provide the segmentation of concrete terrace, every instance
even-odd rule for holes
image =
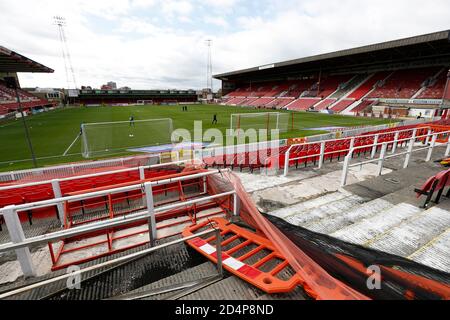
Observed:
[[[417,199],[413,191],[430,177],[443,170],[439,164],[425,161],[426,151],[413,154],[409,169],[402,169],[404,157],[393,158],[386,161],[382,176],[376,177],[377,166],[373,164],[351,169],[347,187],[341,188],[340,183],[343,162],[326,163],[321,170],[310,167],[291,170],[288,176],[268,176],[263,174],[237,173],[245,187],[261,211],[284,219],[290,223],[349,242],[401,256],[442,271],[450,272],[450,211],[450,199],[443,198],[442,203],[430,207],[426,210],[421,208],[424,199]],[[50,286],[12,297],[16,299],[88,299],[123,298],[130,294],[140,294],[182,282],[198,280],[215,272],[215,266],[185,245],[182,244],[139,259],[104,273],[105,269],[91,272],[84,276],[82,291],[66,291],[65,281],[60,281]],[[225,300],[308,299],[300,287],[290,294],[280,295],[268,295],[243,281],[225,272],[224,278],[213,281],[207,285],[190,291],[180,290],[171,293],[153,295],[144,299],[182,299],[189,300],[202,299]],[[23,279],[11,256],[2,256],[0,262],[0,279],[3,283],[0,287],[0,292],[8,290],[63,274],[66,271],[58,271],[52,274],[45,273],[34,279]],[[86,263],[84,267],[128,254],[128,252]],[[433,160],[441,159],[446,149],[438,146],[433,155]],[[34,259],[43,257],[44,247],[33,250]],[[48,268],[43,259],[43,267]],[[140,248],[129,251],[137,252]]]

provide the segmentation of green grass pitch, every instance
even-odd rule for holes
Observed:
[[[188,112],[183,112],[181,106],[147,106],[125,107],[70,108],[60,109],[50,112],[40,114],[27,118],[32,141],[38,160],[38,165],[43,166],[87,160],[81,156],[81,144],[80,140],[71,148],[67,156],[62,156],[74,140],[79,132],[81,123],[128,121],[130,115],[134,115],[135,120],[159,119],[164,118],[173,118],[174,129],[181,128],[192,130],[195,120],[203,121],[203,129],[216,128],[224,132],[230,127],[230,115],[238,113],[251,113],[270,112],[263,109],[258,110],[236,107],[209,105],[188,105]],[[0,160],[0,171],[7,171],[31,168],[32,163],[29,149],[25,139],[24,129],[20,120],[0,123],[0,141],[1,145]],[[281,134],[281,138],[294,138],[326,133],[322,131],[306,130],[312,128],[339,126],[375,125],[385,123],[390,120],[362,118],[355,118],[344,116],[301,112],[294,114],[294,130]],[[218,125],[212,125],[213,114],[218,115]]]

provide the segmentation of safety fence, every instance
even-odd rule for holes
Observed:
[[[10,172],[4,173],[0,173],[0,182],[6,183],[24,180],[45,180],[55,178],[63,178],[76,175],[83,174],[90,170],[98,170],[107,169],[113,167],[135,167],[159,163],[159,156],[151,155],[144,155],[142,156],[138,156],[115,159],[96,161],[74,163],[69,165],[55,166],[34,169]]]
[[[427,162],[431,161],[434,149],[436,148],[438,140],[445,141],[440,144],[442,146],[447,146],[444,157],[448,157],[450,154],[450,140],[449,142],[450,131],[433,133],[429,132],[423,135],[418,134],[419,129],[414,129],[413,132],[412,137],[400,139],[397,137],[393,142],[380,142],[376,141],[371,147],[373,151],[372,155],[372,159],[356,163],[351,164],[354,153],[365,149],[368,146],[352,147],[350,150],[344,161],[342,176],[341,181],[341,186],[346,186],[348,177],[349,169],[353,167],[361,167],[366,164],[377,163],[378,165],[377,175],[381,177],[384,166],[386,160],[403,156],[405,156],[405,159],[403,167],[405,170],[409,166],[412,154],[415,153],[428,150],[425,160]],[[396,149],[399,144],[406,144],[408,148],[406,152],[396,153]],[[417,140],[426,142],[418,148],[414,149],[415,144]],[[375,154],[381,147],[381,150],[379,158],[375,159]],[[392,155],[387,155],[389,147],[392,148]]]
[[[3,215],[7,227],[11,242],[0,245],[0,253],[15,250],[22,271],[25,276],[32,276],[36,274],[29,247],[44,243],[48,244],[57,241],[64,241],[68,239],[80,239],[98,234],[100,231],[108,234],[111,230],[134,226],[148,225],[149,243],[153,246],[156,240],[162,238],[158,236],[157,220],[174,218],[166,213],[183,208],[190,212],[199,206],[213,200],[227,202],[227,208],[234,215],[238,215],[238,204],[239,200],[235,190],[209,196],[204,191],[201,196],[193,198],[182,198],[177,202],[161,205],[155,197],[154,190],[160,186],[175,184],[196,179],[205,179],[209,176],[220,174],[229,170],[215,170],[206,172],[162,180],[147,182],[129,186],[93,192],[32,203],[6,207],[0,210],[0,215]],[[145,207],[137,212],[123,215],[112,216],[105,220],[96,221],[69,227],[59,231],[34,237],[26,238],[18,216],[18,212],[55,206],[64,206],[69,202],[74,203],[104,197],[110,200],[112,195],[135,191],[138,190],[144,194]],[[51,252],[53,262],[57,263],[57,257]],[[194,211],[192,223],[198,218]],[[111,244],[110,238],[107,244]]]
[[[345,157],[352,148],[358,144],[362,144],[361,149],[365,150],[370,149],[371,155],[374,158],[376,151],[375,147],[380,140],[398,140],[400,136],[412,135],[416,128],[409,128],[411,129],[396,130],[392,129],[389,131],[358,136],[355,136],[351,138],[333,139],[320,142],[313,142],[291,145],[287,151],[282,155],[279,162],[284,171],[284,177],[289,174],[290,167],[294,166],[298,167],[300,163],[308,164],[308,161],[313,162],[317,165],[320,170],[323,167],[325,160],[330,159]],[[431,127],[422,127],[418,130],[431,133]],[[394,149],[395,153],[398,143]]]
[[[164,154],[156,155],[153,154],[106,160],[83,162],[66,165],[46,167],[42,168],[18,171],[13,171],[5,173],[0,173],[0,183],[10,183],[18,181],[24,182],[27,180],[31,181],[48,180],[58,178],[64,178],[72,176],[89,174],[92,170],[102,171],[114,167],[127,167],[131,168],[150,165],[164,162]],[[257,143],[207,148],[204,149],[182,150],[181,158],[179,151],[172,155],[168,162],[172,162],[174,157],[177,160],[203,159],[223,155],[235,155],[241,150],[257,151],[277,147],[283,147],[288,145],[288,140],[284,139],[275,141],[265,141]],[[427,123],[427,120],[421,119],[416,120],[408,120],[396,123],[376,126],[368,126],[355,129],[321,135],[313,136],[307,138],[307,142],[318,142],[327,141],[339,138],[351,137],[374,131],[383,130],[400,126],[407,126]]]
[[[131,184],[143,181],[148,177],[155,177],[159,176],[158,170],[184,165],[195,164],[191,161],[180,161],[171,163],[136,167],[117,170],[105,171],[89,174],[56,179],[8,185],[0,187],[0,195],[10,195],[6,198],[0,197],[0,208],[10,205],[15,205],[34,202],[42,200],[56,199],[60,198],[65,194],[76,191],[80,191],[94,188],[94,185],[100,185],[104,187],[126,183]],[[64,207],[61,203],[56,206],[56,214],[62,225],[64,222]],[[32,217],[31,211],[28,211],[28,218],[31,225]],[[2,221],[1,216],[0,219],[0,232]],[[121,177],[124,173],[128,176]],[[90,179],[95,179],[95,183]],[[155,174],[151,173],[155,170]]]
[[[179,239],[160,245],[145,249],[141,251],[101,263],[42,281],[0,294],[0,299],[6,299],[34,290],[55,284],[57,282],[80,277],[84,274],[88,273],[108,267],[111,267],[137,259],[162,250],[169,247],[184,243],[200,236],[207,236],[213,234],[217,240],[216,244],[218,253],[217,266],[217,273],[210,276],[206,276],[196,281],[176,284],[168,287],[159,288],[152,291],[142,292],[135,294],[128,294],[111,298],[114,300],[136,300],[169,293],[187,289],[196,290],[207,285],[218,281],[223,278],[222,245],[222,237],[220,229],[213,228],[212,230],[207,230],[192,236]],[[187,292],[182,293],[187,295]]]

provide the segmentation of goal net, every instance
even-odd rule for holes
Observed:
[[[82,155],[86,158],[124,152],[131,149],[170,144],[173,127],[172,119],[169,118],[165,119],[139,120],[132,121],[95,123],[82,124]]]
[[[290,114],[286,113],[272,112],[267,112],[265,113],[254,113],[232,114],[231,117],[231,129],[234,130],[242,129],[245,130],[250,129],[254,129],[258,130],[267,129],[268,131],[277,129],[281,132],[287,132],[289,129],[289,124]]]

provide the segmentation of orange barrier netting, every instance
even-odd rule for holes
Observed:
[[[303,280],[302,286],[309,295],[314,298],[320,300],[368,300],[368,297],[354,290],[345,284],[329,275],[325,270],[307,255],[270,222],[262,216],[255,206],[252,200],[243,187],[238,177],[230,172],[221,174],[223,176],[208,177],[209,183],[212,193],[220,193],[234,188],[240,199],[240,210],[241,218],[248,224],[260,232],[273,243],[277,250],[282,253],[291,266]]]
[[[218,176],[209,177],[209,183],[210,193],[218,193],[235,189],[240,199],[240,211],[242,220],[255,229],[272,243],[296,272],[304,289],[308,295],[315,299],[322,300],[356,300],[379,299],[450,299],[450,275],[407,259],[370,249],[350,244],[328,236],[317,234],[300,227],[292,226],[283,220],[269,216],[265,217],[258,211],[250,197],[244,189],[238,177],[232,173],[223,173],[222,177]],[[382,290],[370,290],[366,285],[371,275],[366,269],[371,266],[379,266],[381,270]]]

